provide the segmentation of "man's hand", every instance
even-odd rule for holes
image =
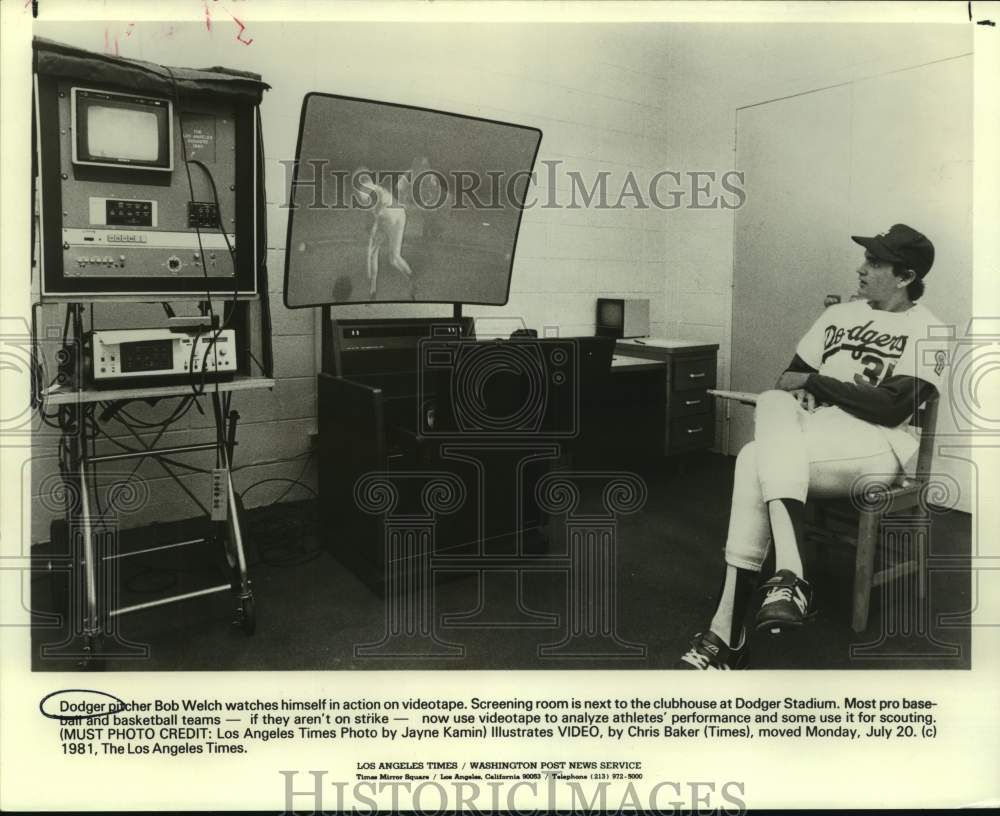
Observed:
[[[786,371],[780,377],[776,385],[777,389],[792,392],[802,390],[805,386],[807,380],[810,375],[810,373]]]
[[[810,413],[814,411],[816,407],[816,400],[814,395],[803,389],[797,389],[791,392],[803,409]]]

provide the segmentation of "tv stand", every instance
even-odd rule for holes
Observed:
[[[322,509],[327,513],[330,551],[374,589],[384,590],[387,565],[381,547],[390,511],[423,514],[418,474],[443,473],[457,478],[464,505],[435,519],[435,534],[451,555],[516,555],[523,546],[524,531],[543,527],[548,522],[534,495],[534,486],[545,473],[568,466],[575,447],[598,425],[587,409],[594,400],[577,398],[576,389],[608,391],[613,340],[606,338],[475,340],[471,317],[323,321],[323,371],[319,376],[319,484]],[[403,485],[396,505],[382,513],[359,507],[358,480],[375,473],[387,474]]]
[[[622,640],[616,629],[617,518],[645,503],[645,487],[634,474],[577,471],[572,465],[576,448],[600,427],[601,414],[591,414],[597,393],[609,391],[612,338],[516,338],[505,341],[475,341],[470,320],[452,320],[332,321],[324,329],[324,359],[333,369],[319,374],[320,502],[330,551],[385,600],[386,629],[383,639],[355,647],[358,657],[436,657],[462,654],[463,646],[443,640],[437,628],[533,627],[554,630],[553,642],[542,645],[542,653],[556,657],[642,657],[645,647]],[[526,575],[542,572],[566,576],[565,614],[529,609],[522,592]],[[439,618],[434,603],[435,584],[447,576],[473,578],[468,608]],[[550,533],[544,547],[530,537],[531,531]]]

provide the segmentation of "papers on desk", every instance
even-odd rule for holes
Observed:
[[[709,389],[706,393],[722,398],[737,401],[744,404],[755,405],[758,397],[758,393]]]
[[[625,339],[617,341],[619,345],[632,345],[659,348],[684,348],[704,345],[702,341],[697,341],[677,339],[643,337],[645,338]]]
[[[647,358],[636,357],[620,354],[615,354],[612,358],[611,369],[622,369],[627,368],[631,369],[646,368],[665,368],[666,364],[664,360],[658,360]]]

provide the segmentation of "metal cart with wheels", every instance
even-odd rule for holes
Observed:
[[[238,377],[231,381],[209,385],[203,393],[211,399],[217,441],[168,447],[157,447],[162,431],[148,444],[130,428],[137,442],[128,449],[97,456],[94,440],[100,422],[109,420],[96,411],[100,404],[126,404],[131,400],[192,398],[191,384],[105,390],[56,389],[45,396],[46,408],[59,407],[67,412],[62,437],[65,518],[52,524],[52,538],[58,549],[69,553],[69,604],[71,630],[65,642],[44,646],[44,656],[72,658],[86,668],[100,668],[104,657],[142,657],[147,647],[127,641],[117,632],[116,621],[122,615],[216,593],[231,592],[235,602],[235,623],[249,636],[256,628],[255,601],[247,566],[242,525],[243,507],[232,481],[231,468],[236,441],[237,413],[228,409],[232,392],[274,387],[274,379],[262,377]],[[188,496],[213,518],[213,532],[210,536],[124,551],[108,545],[93,517],[97,466],[111,462],[147,459],[157,460]],[[127,606],[115,606],[119,560],[127,557],[206,542],[221,546],[230,572],[227,582]],[[179,465],[175,456],[215,450],[221,477],[213,486],[212,509],[206,508],[166,464]]]

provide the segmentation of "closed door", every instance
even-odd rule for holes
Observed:
[[[738,110],[737,121],[737,165],[746,175],[747,201],[735,215],[731,388],[757,392],[771,387],[792,356],[798,339],[821,312],[826,293],[848,299],[854,291],[862,250],[850,240],[850,234],[875,234],[900,221],[925,231],[936,246],[936,259],[922,302],[961,336],[972,313],[972,57],[963,56]],[[752,408],[732,404],[727,452],[734,454],[753,436]],[[957,477],[968,498],[969,471],[962,463],[941,458],[934,466]],[[939,433],[956,432],[946,398],[939,422]]]
[[[823,293],[843,291],[850,268],[847,203],[849,192],[851,87],[846,85],[739,110],[737,120],[737,156],[740,169],[745,173],[746,203],[736,214],[734,241],[733,336],[731,363],[732,389],[756,392],[771,388],[792,357],[796,343],[821,311]],[[733,404],[729,452],[736,453],[753,435],[752,408]]]

